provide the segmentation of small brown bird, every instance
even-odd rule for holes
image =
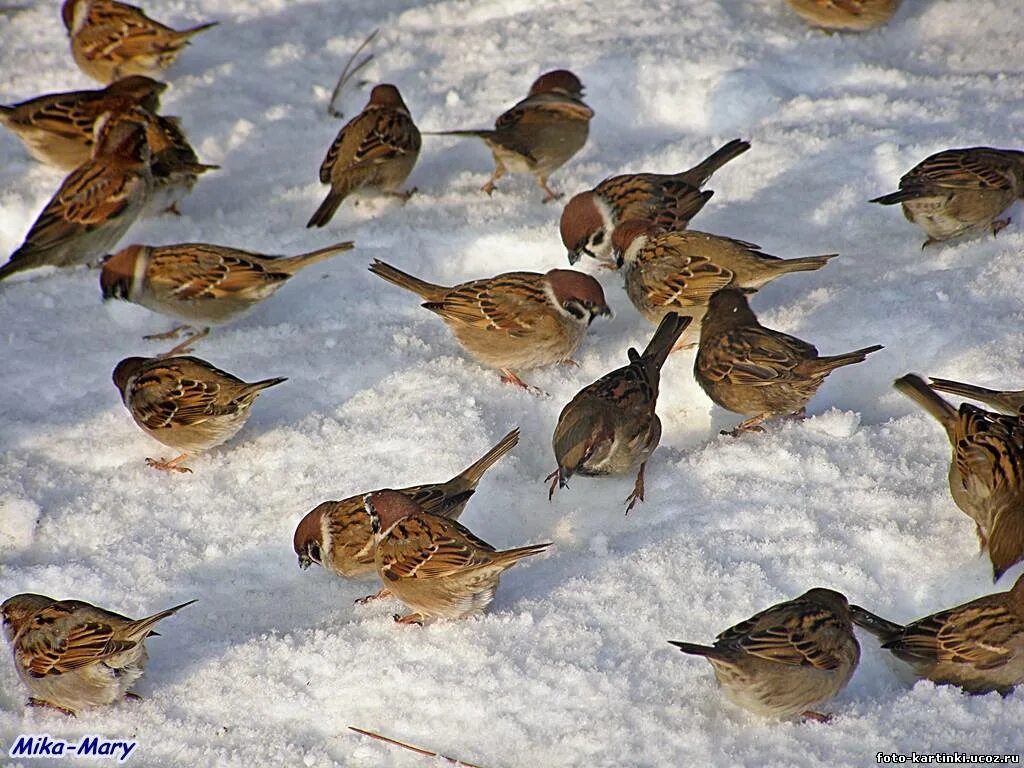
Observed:
[[[986,147],[947,150],[931,155],[905,174],[899,182],[899,191],[869,201],[886,205],[902,204],[905,217],[922,228],[928,236],[922,248],[937,242],[990,231],[994,236],[1011,222],[1009,218],[997,218],[1015,199],[1024,197],[1024,152]]]
[[[642,354],[631,347],[628,351],[629,364],[606,375],[579,391],[562,410],[552,438],[558,468],[545,479],[550,481],[549,501],[557,487],[567,487],[567,481],[574,474],[593,476],[627,473],[639,467],[633,491],[627,499],[627,514],[638,501],[644,501],[644,473],[647,461],[659,444],[662,428],[656,409],[661,369],[674,345],[692,319],[668,312],[661,321],[654,335]]]
[[[503,381],[528,388],[514,371],[545,366],[568,360],[578,347],[595,316],[611,314],[600,285],[593,277],[576,271],[555,269],[543,274],[528,272],[512,272],[451,286],[432,284],[403,272],[377,259],[368,268],[376,275],[425,299],[423,307],[440,315],[462,347],[478,362],[501,371]]]
[[[62,18],[70,39],[72,55],[76,63],[85,74],[103,83],[108,83],[129,75],[155,76],[171,65],[193,36],[216,25],[218,22],[206,23],[178,32],[150,18],[138,7],[112,0],[65,0],[62,7]]]
[[[23,243],[0,269],[0,281],[17,272],[46,265],[65,266],[87,263],[109,251],[123,236],[144,210],[153,188],[149,149],[145,126],[137,122],[124,120],[109,126],[99,125],[92,159],[69,174],[33,224]]]
[[[901,0],[788,0],[790,7],[810,25],[828,30],[848,32],[860,32],[869,30],[885,24],[895,13],[899,7]]]
[[[201,243],[187,243],[163,246],[131,245],[110,256],[103,264],[100,279],[103,300],[122,299],[190,324],[217,325],[239,318],[273,294],[300,270],[353,247],[351,240],[291,257],[263,255],[228,247]],[[187,325],[161,336],[171,335]]]
[[[147,138],[152,154],[151,167],[154,183],[154,188],[145,213],[152,215],[163,213],[181,214],[177,206],[192,190],[201,174],[211,170],[218,170],[221,166],[201,163],[183,131],[180,118],[161,116],[149,113],[146,120]],[[139,107],[124,115],[129,118],[138,112],[140,120],[147,117],[146,112]]]
[[[389,83],[373,87],[369,101],[363,111],[344,126],[331,145],[319,171],[320,182],[331,185],[331,191],[309,221],[307,227],[323,227],[328,223],[347,196],[358,190],[369,189],[378,190],[407,200],[415,190],[403,193],[397,191],[411,173],[419,155],[421,144],[421,136],[397,88]]]
[[[286,378],[274,378],[252,383],[247,383],[201,359],[189,356],[131,357],[119,362],[113,372],[113,381],[121,394],[123,403],[141,429],[159,442],[183,452],[171,460],[146,458],[146,463],[154,468],[167,471],[192,472],[189,468],[179,465],[188,455],[201,452],[226,442],[242,428],[250,415],[250,407],[262,390],[284,382]]]
[[[666,232],[653,222],[635,219],[623,223],[614,230],[613,245],[618,267],[624,267],[626,292],[636,309],[652,323],[658,323],[667,313],[676,312],[694,319],[686,334],[695,340],[710,297],[717,291],[727,286],[746,289],[749,293],[788,273],[818,270],[838,253],[785,260],[760,252],[760,245],[691,230]]]
[[[166,88],[165,84],[144,76],[135,75],[118,80],[102,89],[49,94],[8,106],[0,105],[0,122],[17,135],[31,154],[39,161],[69,171],[74,169],[91,159],[94,140],[94,127],[98,119],[106,113],[118,114],[138,105],[154,115],[158,110],[160,96]]]
[[[1005,571],[1024,558],[1024,426],[1018,417],[993,413],[966,403],[960,405],[959,411],[939,396],[919,376],[908,374],[894,381],[895,388],[918,404],[943,426],[952,448],[949,476],[950,491],[957,506],[974,520],[983,552],[987,547],[993,567],[994,582],[998,580]]]
[[[954,394],[983,403],[1002,413],[1009,415],[1024,416],[1024,390],[994,390],[946,379],[930,377],[930,385],[932,389]]]
[[[325,501],[307,513],[297,526],[293,539],[293,546],[302,570],[315,563],[337,575],[350,578],[376,572],[374,557],[374,540],[369,516],[364,507],[365,493],[338,501]],[[453,520],[458,519],[485,472],[520,442],[518,427],[507,434],[481,458],[446,482],[413,486],[397,491],[412,499],[426,513],[443,516]]]
[[[554,70],[541,75],[532,85],[527,96],[497,118],[494,129],[429,132],[433,135],[470,136],[480,138],[491,149],[495,163],[495,169],[490,179],[481,189],[489,195],[493,193],[497,181],[507,172],[532,175],[545,193],[544,203],[561,198],[547,184],[548,177],[581,150],[588,137],[589,123],[595,112],[582,101],[584,88],[578,77],[568,70]]]
[[[860,649],[853,630],[848,602],[845,596],[830,589],[815,588],[792,600],[777,604],[724,631],[716,637],[714,647],[669,640],[685,653],[707,658],[726,697],[735,704],[761,716],[785,719],[796,717],[825,721],[831,718],[815,710],[844,689],[859,663]]]
[[[567,249],[570,264],[575,264],[585,253],[614,269],[612,242],[615,229],[620,223],[633,219],[650,220],[668,231],[683,230],[714,193],[700,190],[715,171],[750,148],[749,142],[736,139],[726,144],[696,166],[676,174],[639,173],[616,176],[605,179],[593,189],[576,195],[567,204],[561,215],[560,230],[562,241]]]
[[[840,367],[861,362],[871,353],[884,348],[877,345],[834,356],[821,357],[814,346],[795,337],[762,326],[752,311],[746,298],[740,290],[729,288],[717,292],[711,297],[701,330],[700,343],[694,367],[694,375],[703,390],[720,407],[748,417],[734,433],[761,429],[760,423],[770,417],[791,415],[802,418],[807,403],[830,373]]]
[[[87,603],[75,600],[60,601],[42,595],[25,593],[8,598],[0,607],[5,637],[12,648],[17,674],[30,692],[29,706],[48,707],[72,716],[84,709],[112,704],[125,698],[139,698],[130,689],[142,674],[148,657],[144,642],[158,622],[196,601],[189,601],[145,618],[134,620]]]
[[[1024,680],[1024,574],[1009,591],[988,595],[915,621],[905,626],[891,622],[855,605],[849,606],[853,622],[878,637],[883,647],[911,666],[916,675],[939,684],[955,685],[972,694],[983,694],[995,691],[1005,695]]]
[[[421,506],[407,496],[397,491],[385,490],[369,494],[364,499],[365,510],[369,514],[376,544],[375,561],[377,572],[388,591],[412,609],[414,613],[395,619],[400,623],[422,623],[435,619],[458,619],[483,611],[493,599],[502,573],[523,558],[541,553],[550,546],[551,542],[500,551],[478,538],[458,522],[424,512]]]

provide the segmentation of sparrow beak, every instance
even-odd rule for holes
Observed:
[[[312,565],[312,561],[307,555],[303,554],[304,555],[299,555],[298,564],[301,570],[306,570]]]
[[[588,326],[592,323],[596,316],[612,317],[612,310],[606,305],[600,305],[600,306],[589,307],[590,317],[588,322]]]
[[[567,255],[568,261],[570,265],[574,265],[581,259],[581,254],[577,251],[573,250],[568,250]]]

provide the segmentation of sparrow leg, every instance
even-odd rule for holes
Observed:
[[[400,616],[396,613],[393,617],[394,621],[399,624],[403,624],[407,625],[412,624],[422,626],[423,624],[423,617],[417,613],[413,613],[405,616]]]
[[[564,195],[559,193],[555,193],[548,185],[546,176],[538,176],[537,179],[538,185],[545,191],[546,195],[542,200],[542,204],[557,200],[563,197]]]
[[[941,242],[930,237],[928,237],[924,242],[921,247],[922,251],[934,244],[939,242]]]
[[[126,692],[124,695],[124,699],[128,701],[136,702],[143,701],[143,698],[139,695],[135,693],[131,692]]]
[[[387,598],[391,596],[391,592],[385,588],[381,588],[376,594],[365,596],[354,601],[354,604],[359,605],[364,605],[376,600]]]
[[[646,461],[640,466],[632,493],[626,498],[627,505],[626,512],[627,516],[635,505],[637,501],[644,501],[644,495],[645,489],[644,480]]]
[[[163,213],[175,215],[180,217],[182,215],[178,207],[178,203],[174,202],[163,211]]]
[[[749,418],[744,421],[731,431],[722,430],[720,434],[736,437],[746,432],[761,432],[765,430],[760,424],[765,420],[766,416],[763,414]]]
[[[27,706],[35,708],[45,708],[54,710],[70,717],[76,717],[75,712],[71,710],[34,697],[30,697],[27,702]]]
[[[561,361],[560,360],[560,365],[569,367],[580,368],[581,364],[577,361],[571,358],[567,358]]]
[[[186,452],[168,461],[161,459],[146,458],[146,465],[162,471],[172,471],[182,473],[193,473],[190,468],[177,465],[189,455]]]
[[[784,417],[788,420],[800,421],[806,419],[806,408],[802,407],[797,411]]]
[[[1009,217],[1002,219],[997,219],[992,222],[992,233],[994,237],[1001,231],[1008,226],[1011,222],[1011,218]]]
[[[495,182],[501,178],[506,173],[506,169],[503,163],[499,160],[496,165],[491,177],[486,184],[480,190],[491,196],[495,188]]]
[[[157,357],[169,357],[181,354],[186,354],[192,351],[192,344],[197,341],[208,336],[211,328],[207,327],[199,331],[184,339],[170,350]]]
[[[161,333],[145,335],[141,338],[146,341],[158,341],[175,339],[184,331],[191,331],[192,327],[188,325],[185,324],[176,326],[165,332]]]
[[[418,188],[414,187],[412,189],[405,191],[392,191],[388,193],[388,194],[401,200],[403,203],[408,201],[412,196],[418,192]]]
[[[556,488],[561,487],[563,488],[568,487],[567,482],[563,479],[561,466],[545,478],[545,482],[550,481],[549,490],[549,501],[551,501],[555,492]]]
[[[811,710],[801,713],[801,717],[806,721],[809,720],[822,723],[829,723],[832,719],[831,715],[821,713]]]

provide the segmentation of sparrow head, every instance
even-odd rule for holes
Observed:
[[[577,100],[581,99],[584,93],[584,86],[576,75],[568,70],[560,69],[548,72],[540,76],[532,85],[529,92],[530,96],[542,93],[561,93]]]
[[[750,306],[746,297],[748,293],[754,293],[753,289],[742,289],[734,287],[726,287],[715,292],[709,300],[707,312],[702,327],[702,334],[706,328],[709,332],[720,327],[733,327],[738,325],[757,324],[757,319]]]
[[[94,136],[93,159],[103,156],[113,157],[126,161],[147,164],[150,158],[150,149],[147,139],[147,127],[145,123],[121,115],[113,116],[108,112],[97,119],[93,129]]]
[[[423,508],[407,496],[397,491],[391,490],[382,490],[367,494],[363,498],[364,508],[371,518],[371,527],[375,536],[380,536],[401,519],[410,515],[423,514]]]
[[[299,568],[305,570],[312,564],[323,565],[325,547],[323,525],[323,517],[333,502],[324,502],[305,515],[296,528],[293,539],[293,547],[298,559]]]
[[[167,89],[167,84],[142,75],[132,75],[115,81],[105,88],[106,93],[116,96],[123,96],[138,104],[148,111],[155,113],[159,108],[160,96]]]
[[[132,378],[139,374],[140,368],[154,358],[138,357],[129,357],[119,362],[113,371],[112,378],[115,385],[121,393],[123,402],[125,400],[128,386]]]
[[[545,277],[555,303],[565,312],[580,322],[585,322],[588,326],[597,315],[610,316],[611,311],[606,302],[602,287],[595,278],[587,274],[573,270],[553,269],[546,273]]]
[[[560,221],[560,232],[563,243],[568,251],[569,264],[576,264],[584,253],[595,259],[608,252],[611,246],[609,232],[613,227],[609,217],[604,213],[597,196],[592,190],[575,195],[569,200],[562,213]]]
[[[804,593],[799,599],[827,608],[839,616],[845,618],[848,622],[850,614],[849,605],[846,596],[839,592],[830,589],[817,587],[819,588],[813,588]]]
[[[383,107],[400,109],[408,112],[408,108],[404,102],[397,87],[391,84],[379,84],[372,89],[367,108],[376,107]]]
[[[100,279],[100,284],[103,300],[118,299],[130,301],[136,279],[143,280],[148,262],[149,247],[142,245],[131,245],[104,259],[101,270]]]
[[[9,598],[0,605],[0,619],[2,619],[3,632],[5,640],[10,643],[18,632],[36,613],[56,602],[53,598],[42,595],[30,593],[22,593]]]
[[[641,249],[654,237],[663,230],[650,220],[632,219],[621,223],[615,227],[612,236],[612,244],[613,254],[617,265],[620,269],[625,262],[634,258],[637,252]]]

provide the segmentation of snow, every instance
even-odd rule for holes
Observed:
[[[960,145],[1020,146],[1023,4],[993,0],[907,1],[887,28],[858,36],[828,35],[807,28],[780,0],[631,0],[466,0],[290,3],[279,0],[150,0],[151,15],[179,26],[215,18],[223,24],[198,38],[171,72],[163,112],[181,116],[201,159],[224,168],[203,178],[175,216],[140,221],[125,242],[207,241],[274,253],[294,253],[353,238],[357,249],[309,269],[246,319],[215,332],[196,353],[243,378],[290,377],[260,398],[239,437],[191,463],[193,476],[157,474],[142,459],[167,453],[133,425],[109,378],[118,359],[165,348],[139,339],[171,323],[136,307],[100,304],[96,272],[82,269],[17,276],[0,286],[0,597],[28,590],[89,601],[137,617],[195,597],[200,601],[162,623],[136,702],[76,718],[22,708],[26,694],[10,663],[0,663],[0,745],[3,755],[18,733],[138,739],[132,765],[416,766],[430,761],[348,732],[359,725],[485,766],[874,765],[876,752],[1021,752],[1024,693],[978,697],[898,679],[872,637],[862,636],[863,659],[850,685],[828,708],[838,716],[830,725],[766,723],[723,701],[706,662],[679,654],[665,640],[709,641],[725,627],[814,586],[828,586],[894,620],[909,620],[992,591],[989,561],[978,556],[972,522],[951,503],[945,478],[949,450],[940,429],[889,385],[907,370],[1014,388],[1024,379],[1022,211],[1002,234],[920,251],[924,236],[894,209],[866,204],[928,153]],[[364,78],[397,83],[422,130],[485,126],[547,68],[568,67],[580,74],[595,112],[589,145],[551,183],[571,195],[616,172],[688,168],[730,138],[746,137],[754,148],[714,175],[715,197],[693,224],[699,229],[749,240],[780,256],[842,253],[821,272],[784,278],[752,301],[764,323],[813,341],[826,355],[881,342],[887,349],[831,376],[810,406],[811,419],[735,440],[717,435],[739,419],[711,406],[691,377],[692,353],[675,354],[665,368],[659,409],[666,431],[647,472],[647,502],[622,516],[633,478],[575,479],[549,503],[543,479],[554,466],[549,439],[560,409],[580,387],[625,362],[626,346],[644,344],[652,330],[628,303],[617,274],[599,273],[616,317],[595,323],[573,367],[527,374],[550,398],[517,391],[463,356],[442,324],[410,295],[366,273],[373,257],[439,282],[566,265],[557,216],[528,177],[505,178],[491,199],[477,191],[491,170],[489,153],[478,142],[426,137],[407,206],[380,198],[345,204],[326,231],[303,227],[326,192],[315,172],[340,123],[326,116],[326,101],[348,55],[378,25],[382,31]],[[295,524],[318,502],[376,488],[448,479],[516,424],[523,442],[487,475],[462,521],[497,547],[553,540],[553,551],[510,570],[485,617],[418,628],[393,625],[398,603],[351,604],[377,587],[298,568],[290,543]],[[55,2],[0,17],[0,102],[93,85],[71,62]],[[62,176],[32,161],[10,133],[0,132],[0,255],[14,250]],[[350,117],[366,100],[366,89],[346,91],[341,106]]]

